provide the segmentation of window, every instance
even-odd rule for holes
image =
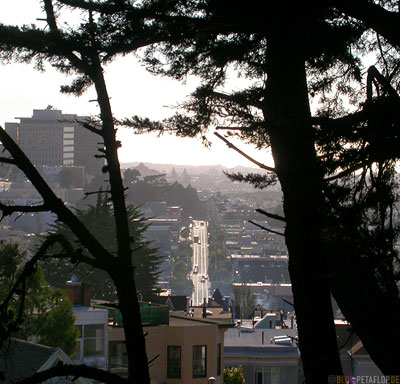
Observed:
[[[217,346],[217,376],[221,375],[221,343],[218,343]]]
[[[255,384],[279,384],[280,382],[280,368],[276,367],[270,367],[266,368],[256,368],[255,373]]]
[[[207,348],[204,344],[200,346],[193,346],[193,378],[195,378],[206,377],[207,373],[206,361],[207,359]]]
[[[83,350],[84,357],[93,357],[104,356],[104,338],[102,339],[89,339],[85,338],[84,343],[84,352]]]
[[[179,346],[168,346],[167,349],[167,378],[181,378],[181,347]]]
[[[104,328],[104,324],[90,324],[88,325],[79,326],[80,333],[79,340],[80,341],[79,346],[83,341],[83,353],[83,357],[96,357],[105,355]],[[76,353],[77,356],[77,350]]]

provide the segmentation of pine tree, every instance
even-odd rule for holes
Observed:
[[[127,208],[130,234],[135,241],[134,246],[139,249],[132,254],[132,263],[135,268],[134,274],[138,295],[145,301],[153,301],[159,290],[157,286],[157,280],[160,272],[159,267],[161,259],[156,250],[150,243],[144,240],[144,233],[148,227],[144,218],[137,207],[130,205]],[[64,287],[66,281],[74,274],[81,280],[90,282],[94,298],[106,300],[116,300],[117,298],[114,282],[106,272],[92,267],[83,263],[74,264],[67,260],[50,259],[43,265],[47,280],[52,284],[58,287]],[[76,210],[75,214],[94,236],[99,239],[106,249],[114,255],[117,251],[115,228],[113,224],[113,211],[105,193],[99,193],[96,205],[82,210]],[[59,223],[53,228],[53,232],[62,235],[73,243],[82,246],[77,238],[64,223]],[[87,255],[87,249],[82,252]]]
[[[237,7],[214,1],[190,3],[186,9],[177,11],[186,16],[197,14],[187,25],[198,26],[188,30],[179,42],[168,42],[147,51],[144,60],[154,72],[182,80],[187,74],[200,76],[202,84],[183,107],[185,111],[164,122],[163,130],[174,130],[179,135],[204,135],[208,128],[217,126],[261,148],[271,148],[275,163],[274,169],[253,160],[270,175],[232,175],[233,179],[250,182],[264,187],[279,181],[284,195],[284,218],[264,212],[268,216],[285,221],[285,236],[289,254],[289,267],[299,330],[300,346],[307,382],[321,382],[330,375],[341,373],[330,299],[331,291],[375,362],[387,374],[397,373],[398,350],[391,350],[387,357],[373,318],[373,310],[382,302],[394,315],[388,324],[396,340],[400,341],[400,334],[396,325],[400,319],[400,308],[393,265],[396,255],[393,248],[396,231],[393,225],[393,205],[395,198],[393,179],[393,163],[399,156],[397,136],[399,96],[397,91],[399,74],[398,40],[399,34],[395,27],[398,14],[396,2],[373,2],[360,0],[356,2],[337,1],[305,4],[268,4],[263,12],[253,12],[259,8],[256,2],[246,3],[246,7]],[[370,50],[376,52],[386,76],[382,76],[373,66],[368,70],[367,87],[367,101],[354,114],[345,111],[343,99],[359,102],[363,82],[361,57]],[[249,86],[240,91],[227,92],[224,86],[228,77],[234,71],[249,80]],[[322,108],[312,116],[309,97],[320,98]],[[313,322],[313,307],[317,301],[319,308],[319,322]],[[148,120],[144,130],[160,129],[160,123],[151,125]],[[324,352],[318,346],[320,333],[325,335]],[[130,125],[139,127],[141,119],[135,116]],[[201,22],[208,22],[208,33],[201,31]],[[371,37],[368,27],[375,29],[378,34]],[[175,31],[178,25],[172,20],[169,27]],[[229,140],[218,135],[231,147]]]
[[[68,300],[66,296],[65,290],[51,290],[48,283],[44,278],[41,267],[37,267],[26,281],[26,285],[27,291],[25,295],[21,295],[13,299],[7,309],[6,315],[1,307],[1,311],[2,321],[6,317],[9,324],[14,323],[17,317],[21,307],[21,301],[23,301],[22,315],[24,322],[19,326],[14,328],[11,336],[25,340],[31,337],[37,338],[40,343],[54,347],[60,347],[63,351],[69,355],[74,352],[77,339],[78,333],[74,325],[75,320],[71,304]],[[21,266],[27,257],[26,253],[20,251],[18,244],[0,242],[0,303],[3,303],[15,283],[20,277],[23,270]]]

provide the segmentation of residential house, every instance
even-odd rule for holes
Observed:
[[[3,344],[0,350],[0,370],[4,377],[3,384],[13,383],[28,377],[35,373],[44,371],[59,363],[74,364],[72,360],[63,352],[61,348],[55,348],[26,341],[15,339],[11,339]],[[89,380],[83,378],[79,378],[73,383],[82,384],[90,384]],[[71,381],[64,378],[62,381],[66,383]]]
[[[92,366],[106,370],[108,369],[108,310],[91,306],[91,289],[88,283],[78,281],[74,275],[71,280],[67,282],[67,294],[70,301],[74,304],[73,309],[75,317],[75,325],[79,331],[79,335],[75,353],[72,358],[77,363],[83,363],[87,365]]]
[[[246,384],[295,384],[300,382],[300,355],[296,340],[297,334],[297,329],[277,329],[249,328],[237,327],[239,328],[229,329],[225,334],[225,340],[223,358],[225,367],[241,366],[242,368]]]
[[[233,325],[207,319],[194,318],[183,313],[170,312],[168,306],[157,306],[153,304],[145,306],[142,302],[141,312],[146,338],[146,349],[150,364],[150,375],[152,384],[207,384],[210,377],[214,377],[217,384],[223,384],[223,369],[222,354],[224,346],[224,332]],[[127,357],[124,342],[125,338],[123,329],[117,321],[115,326],[109,328],[108,333],[109,341],[110,371],[126,376],[127,370]]]
[[[190,297],[189,297],[182,295],[169,295],[166,299],[164,304],[169,306],[170,310],[175,311],[187,311],[189,307],[190,303]]]

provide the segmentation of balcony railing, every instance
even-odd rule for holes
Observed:
[[[143,326],[169,325],[169,306],[150,303],[140,302],[140,311],[142,323]],[[117,327],[122,327],[123,325],[122,316],[119,310],[110,306],[107,306],[107,304],[95,304],[94,307],[97,308],[107,309],[108,313],[108,324]]]

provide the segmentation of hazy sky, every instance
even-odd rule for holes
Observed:
[[[50,105],[67,113],[75,113],[83,115],[98,113],[96,103],[89,101],[96,98],[92,89],[79,98],[59,94],[59,86],[68,83],[69,79],[49,67],[44,73],[34,70],[32,65],[20,64],[9,64],[5,66],[0,65],[0,124],[11,121],[16,117],[31,117],[33,109],[43,109]],[[169,79],[152,76],[143,69],[131,55],[118,59],[106,68],[106,77],[114,115],[119,118],[137,115],[158,119],[171,115],[174,111],[169,107],[184,99],[195,87],[196,81],[192,79],[185,85]],[[211,149],[205,149],[199,139],[181,139],[171,136],[165,136],[158,138],[154,135],[133,135],[130,130],[120,129],[119,138],[122,142],[122,147],[119,153],[121,162],[145,161],[150,162],[200,165],[205,164],[220,164],[230,167],[238,165],[253,166],[250,162],[232,150],[211,134],[207,136],[213,143]],[[35,19],[43,17],[37,0],[0,0],[0,22],[7,24],[20,24],[41,23]],[[259,161],[271,165],[271,159],[267,151],[259,152],[237,141],[237,145]]]

